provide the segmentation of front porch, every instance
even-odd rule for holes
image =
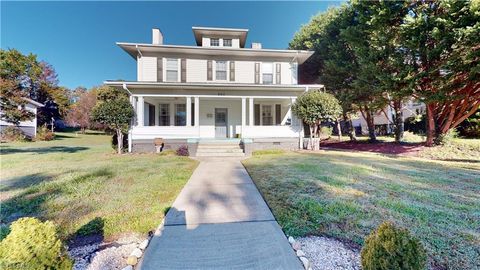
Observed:
[[[202,139],[221,140],[236,138],[250,142],[255,139],[265,139],[269,138],[298,140],[302,131],[301,124],[291,112],[291,107],[297,96],[247,96],[177,95],[154,94],[138,95],[133,94],[130,98],[136,112],[136,117],[132,121],[132,127],[129,132],[129,149],[131,153],[134,142],[142,142],[146,143],[156,138],[162,138],[177,145]]]

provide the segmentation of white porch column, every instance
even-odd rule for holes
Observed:
[[[199,127],[200,126],[199,121],[199,108],[200,104],[199,103],[199,97],[194,97],[194,125]]]
[[[241,116],[242,114],[241,123],[242,128],[241,132],[241,136],[244,137],[245,135],[246,117],[246,98],[242,98],[241,105]]]
[[[187,97],[186,98],[186,126],[192,126],[191,111],[191,97],[189,96]]]
[[[158,103],[156,103],[155,106],[155,126],[159,126],[159,113],[160,107]]]
[[[249,100],[249,124],[250,126],[254,126],[254,99],[250,97]]]
[[[296,126],[299,125],[297,117],[294,115],[291,109],[291,108],[295,102],[296,101],[296,97],[292,98],[291,97],[291,102],[290,107],[288,112],[290,115],[291,120],[291,124],[292,126]]]
[[[139,96],[138,98],[137,105],[137,126],[144,126],[144,98],[143,96]]]

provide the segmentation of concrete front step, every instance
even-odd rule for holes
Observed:
[[[246,155],[242,152],[220,152],[197,152],[196,155],[198,157],[243,157]]]
[[[241,149],[237,147],[238,148],[231,148],[233,149],[227,148],[199,148],[197,149],[197,153],[243,153],[243,149]]]
[[[228,145],[220,144],[199,144],[198,147],[200,149],[234,149],[238,149],[241,147],[237,144],[226,144]]]

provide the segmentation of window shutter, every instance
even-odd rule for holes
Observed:
[[[259,84],[260,82],[260,63],[255,63],[255,84]]]
[[[278,63],[276,65],[276,84],[281,84],[281,65],[282,64]]]
[[[235,63],[234,61],[230,61],[230,81],[235,81]]]
[[[208,81],[212,81],[213,77],[212,79],[212,60],[207,60],[207,79]]]
[[[282,121],[281,117],[282,113],[281,115],[281,104],[276,104],[275,107],[275,120],[276,118],[275,123],[277,125],[281,125],[281,119]]]
[[[181,82],[185,83],[186,81],[186,59],[181,59]]]
[[[254,125],[260,125],[260,104],[254,104]]]
[[[158,82],[162,82],[163,80],[163,59],[162,57],[158,57],[157,60],[157,80]]]

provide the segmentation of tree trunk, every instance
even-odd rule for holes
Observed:
[[[310,144],[310,148],[312,148],[309,150],[314,150],[313,135],[314,131],[314,127],[313,125],[309,125],[310,133],[310,140],[309,138],[310,143],[308,144]]]
[[[338,136],[338,140],[341,141],[342,141],[342,133],[340,121],[341,120],[337,119],[337,124]]]
[[[118,154],[122,154],[123,150],[123,134],[121,130],[119,129],[117,129],[117,152]]]
[[[397,100],[399,101],[394,101],[393,106],[395,113],[394,126],[395,124],[395,142],[399,143],[403,140],[404,132],[404,121],[403,117],[402,104],[401,100]]]
[[[352,121],[350,117],[347,113],[344,112],[343,115],[344,120],[346,124],[347,135],[348,135],[351,141],[356,141],[355,131],[354,130]]]
[[[377,141],[376,137],[375,130],[374,118],[371,111],[367,108],[366,113],[366,119],[370,141],[373,142]]]
[[[434,145],[435,137],[436,137],[434,113],[434,105],[432,104],[427,104],[427,111],[426,134],[427,132],[426,146],[432,146]]]

